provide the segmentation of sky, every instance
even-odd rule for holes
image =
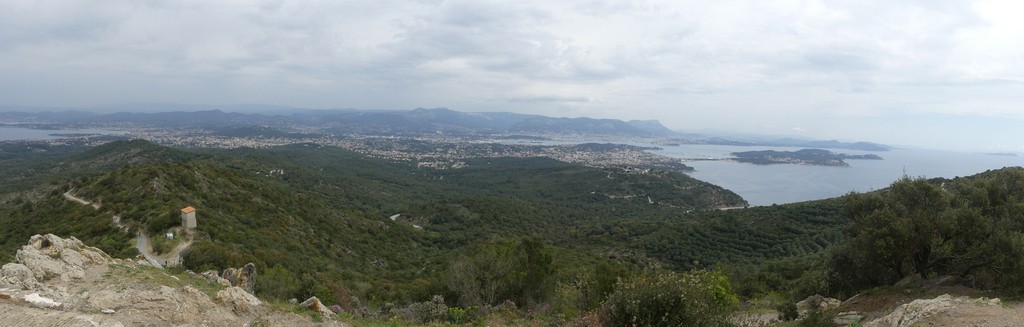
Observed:
[[[555,116],[658,120],[671,129],[687,132],[729,132],[864,141],[947,149],[1024,153],[1024,7],[1018,0],[965,1],[926,0],[620,1],[560,0],[470,1],[349,1],[227,0],[221,1],[91,0],[63,1],[0,0],[0,106],[87,107],[136,103],[179,103],[203,105],[261,104],[308,108],[401,109],[445,107],[461,111],[507,111]]]

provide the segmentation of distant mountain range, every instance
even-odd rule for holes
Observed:
[[[705,143],[714,144],[744,146],[763,146],[786,147],[815,148],[845,149],[867,151],[888,151],[890,146],[869,142],[842,142],[835,140],[829,140],[825,141],[819,140],[806,140],[790,138],[747,140],[737,140],[728,138],[716,137],[705,139]]]
[[[38,125],[127,124],[151,127],[184,128],[203,128],[214,129],[247,126],[266,126],[287,130],[299,127],[314,127],[324,132],[340,133],[393,135],[435,133],[470,135],[510,133],[543,133],[630,136],[670,136],[676,134],[655,120],[641,121],[625,121],[610,119],[578,118],[559,118],[503,112],[488,112],[470,113],[451,110],[445,108],[427,109],[420,108],[406,111],[326,110],[295,110],[289,114],[266,114],[226,112],[218,110],[154,112],[124,112],[101,114],[82,111],[50,111],[36,112],[20,111],[0,112],[0,122],[32,123]]]
[[[668,129],[656,120],[636,120],[626,121],[610,119],[552,117],[505,112],[461,112],[444,108],[400,110],[365,110],[347,109],[325,110],[296,109],[281,107],[258,107],[266,110],[261,113],[240,113],[197,107],[206,110],[188,111],[178,110],[157,112],[162,106],[148,105],[136,112],[97,113],[79,110],[48,111],[41,108],[15,107],[0,107],[0,123],[16,123],[37,128],[128,126],[182,129],[205,129],[235,137],[246,128],[258,128],[261,135],[304,133],[322,133],[346,135],[423,135],[482,136],[500,134],[544,135],[548,134],[625,137],[655,137],[667,139],[672,143],[690,143],[753,146],[768,146],[818,148],[835,148],[874,151],[887,151],[887,146],[866,142],[851,143],[835,141],[802,140],[790,138],[747,140],[684,134]],[[182,105],[170,105],[166,109],[189,109]]]

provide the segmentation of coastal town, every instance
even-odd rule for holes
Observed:
[[[681,171],[693,171],[682,160],[649,152],[658,148],[630,145],[603,143],[579,143],[579,136],[569,140],[530,135],[508,135],[468,136],[442,135],[381,136],[316,134],[295,134],[266,136],[262,135],[224,135],[201,129],[129,128],[122,127],[108,134],[93,134],[61,133],[59,137],[45,140],[27,141],[0,141],[0,144],[27,142],[46,144],[53,146],[69,146],[73,145],[92,146],[123,139],[142,139],[161,145],[185,148],[266,148],[296,144],[339,147],[375,158],[414,163],[418,168],[455,169],[469,166],[466,160],[476,158],[524,158],[545,157],[564,162],[602,168],[619,167]],[[538,139],[545,140],[542,144]]]

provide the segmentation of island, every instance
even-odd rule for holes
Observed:
[[[759,165],[784,164],[796,164],[826,166],[848,167],[850,165],[843,159],[882,160],[883,158],[875,154],[853,155],[842,153],[834,153],[830,151],[821,149],[804,149],[796,151],[778,151],[772,150],[737,152],[731,153],[735,158],[730,159],[734,161],[754,164]]]

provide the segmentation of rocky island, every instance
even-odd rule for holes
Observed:
[[[882,160],[883,158],[875,154],[853,155],[842,153],[835,153],[827,150],[819,149],[804,149],[796,151],[778,151],[772,150],[756,151],[736,152],[730,153],[734,156],[731,160],[739,162],[750,163],[758,165],[783,164],[796,164],[826,166],[848,167],[850,165],[843,159],[868,160]]]

